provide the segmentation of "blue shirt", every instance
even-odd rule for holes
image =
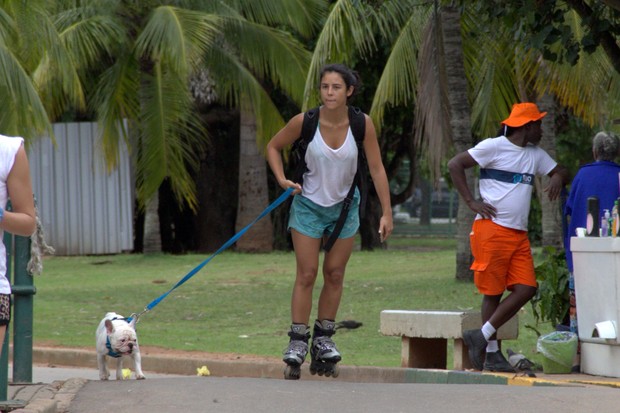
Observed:
[[[584,165],[581,167],[572,182],[569,196],[566,203],[564,211],[565,215],[570,216],[570,220],[564,242],[566,251],[567,265],[570,272],[573,271],[572,253],[570,251],[570,237],[576,236],[575,231],[576,227],[586,227],[587,207],[587,198],[593,196],[598,197],[600,210],[599,213],[599,225],[605,209],[612,210],[615,201],[620,195],[620,183],[619,179],[620,167],[617,163],[608,161],[596,161],[596,162]]]

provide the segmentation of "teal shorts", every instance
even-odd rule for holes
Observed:
[[[336,224],[342,208],[342,202],[329,207],[325,207],[318,205],[302,195],[296,195],[293,199],[290,210],[288,229],[293,229],[306,236],[317,239],[331,234]],[[359,215],[360,194],[356,187],[354,198],[350,208],[345,222],[341,232],[337,238],[348,238],[352,237],[356,234],[360,224]]]

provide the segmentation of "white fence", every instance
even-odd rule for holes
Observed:
[[[82,255],[119,253],[133,249],[133,186],[130,159],[126,149],[121,149],[119,156],[119,166],[108,174],[97,140],[97,125],[93,123],[54,123],[55,147],[49,137],[38,139],[29,143],[28,153],[34,192],[47,243],[56,249],[56,255]]]

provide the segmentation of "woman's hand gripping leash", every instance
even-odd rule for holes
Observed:
[[[302,189],[301,185],[287,179],[283,181],[280,185],[284,190],[291,188],[293,189],[293,192],[290,194],[294,196],[301,193]]]

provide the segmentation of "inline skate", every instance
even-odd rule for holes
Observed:
[[[340,374],[337,364],[341,359],[341,355],[331,337],[335,334],[335,322],[328,320],[321,321],[317,320],[314,325],[312,343],[310,350],[311,358],[310,370],[311,374],[318,374],[319,376],[336,377]]]
[[[284,353],[283,360],[286,364],[284,372],[284,378],[288,380],[299,380],[301,373],[301,366],[304,362],[308,352],[308,343],[310,336],[307,326],[302,324],[292,324],[291,329],[288,334],[290,338],[289,344]]]

